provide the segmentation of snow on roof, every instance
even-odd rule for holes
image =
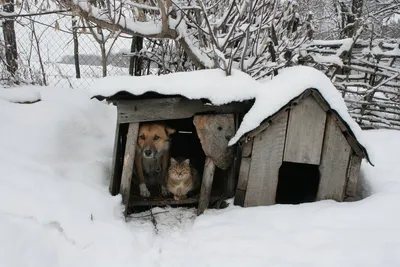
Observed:
[[[96,82],[91,88],[90,93],[92,97],[99,95],[106,97],[110,97],[119,92],[125,91],[134,95],[141,95],[147,92],[154,92],[166,95],[181,95],[191,99],[209,99],[213,105],[219,105],[226,104],[235,101],[242,101],[252,99],[256,96],[260,84],[248,75],[240,71],[234,70],[231,76],[226,76],[225,72],[219,69],[209,69],[190,72],[181,72],[158,76],[151,75],[145,76],[123,76],[105,77]]]
[[[336,111],[347,124],[355,136],[359,143],[367,149],[368,143],[360,127],[350,116],[346,105],[341,95],[331,82],[327,76],[318,70],[311,67],[301,66],[287,68],[282,70],[279,75],[270,80],[264,82],[260,85],[261,89],[256,96],[254,105],[244,117],[242,122],[235,136],[229,141],[229,145],[235,144],[242,136],[259,126],[265,119],[279,111],[279,109],[298,96],[303,93],[306,89],[313,88],[317,89],[322,96],[328,103],[332,109]]]
[[[178,73],[159,76],[148,76],[134,77],[130,76],[114,77],[107,77],[99,80],[92,88],[90,93],[92,97],[100,95],[108,98],[121,91],[126,91],[135,95],[141,95],[150,91],[166,95],[181,95],[191,99],[198,99],[205,98],[210,100],[214,106],[236,101],[255,99],[255,103],[244,117],[234,137],[229,141],[229,145],[235,144],[242,136],[256,128],[267,118],[279,111],[285,105],[308,89],[313,88],[317,89],[333,110],[337,112],[350,128],[359,143],[367,149],[368,144],[359,125],[351,118],[347,111],[347,107],[341,95],[325,74],[311,67],[301,66],[296,66],[281,70],[279,75],[270,80],[260,82],[256,81],[246,74],[236,70],[228,78],[223,71],[217,69]]]

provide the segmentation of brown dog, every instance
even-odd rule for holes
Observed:
[[[170,158],[170,135],[174,133],[175,130],[159,123],[142,123],[140,124],[135,156],[135,162],[136,172],[139,182],[140,195],[143,197],[149,197],[150,193],[146,184],[156,183],[161,186],[161,193],[164,197],[168,195],[168,191],[166,187],[166,180],[169,160]]]

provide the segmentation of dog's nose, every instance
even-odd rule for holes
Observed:
[[[153,152],[149,149],[148,149],[144,151],[144,153],[146,156],[150,156],[152,153]]]

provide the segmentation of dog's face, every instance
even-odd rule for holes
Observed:
[[[169,136],[175,132],[175,130],[160,124],[151,123],[140,124],[137,146],[142,154],[143,158],[154,158],[158,152],[162,151],[169,148]]]

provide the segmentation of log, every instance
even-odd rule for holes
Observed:
[[[203,213],[208,207],[210,201],[210,197],[212,186],[215,169],[215,165],[211,158],[207,157],[206,158],[203,175],[200,193],[199,203],[197,211],[197,215],[199,215]]]
[[[125,210],[124,212],[125,216],[127,215],[131,188],[134,163],[135,152],[138,135],[139,127],[139,123],[131,123],[128,130],[125,151],[121,182],[120,191],[122,198],[122,202],[125,206]]]
[[[195,116],[193,122],[196,128],[196,131],[201,143],[204,152],[207,157],[211,158],[215,165],[221,169],[225,170],[231,166],[233,159],[233,155],[234,149],[232,146],[228,147],[228,143],[230,139],[234,136],[235,131],[234,114],[220,114],[218,115],[199,115]]]

